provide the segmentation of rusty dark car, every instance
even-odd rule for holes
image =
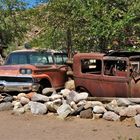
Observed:
[[[43,88],[48,87],[52,87],[56,89],[56,90],[64,87],[64,85],[67,79],[66,73],[67,69],[65,63],[67,59],[67,55],[64,53],[59,53],[43,51],[39,50],[29,49],[30,50],[24,49],[26,50],[20,50],[14,51],[8,55],[8,56],[4,64],[5,65],[0,66],[0,92],[8,92],[15,91],[22,92],[37,91],[41,91]]]
[[[81,53],[77,54],[74,56],[73,65],[73,71],[76,88],[78,90],[83,90],[89,92],[91,96],[100,97],[140,97],[140,52],[136,52],[118,51],[119,52],[115,51],[105,54],[101,53]]]

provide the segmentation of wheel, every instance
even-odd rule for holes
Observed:
[[[88,90],[83,87],[79,87],[75,89],[77,90],[76,91],[79,93],[83,92],[87,92],[89,97],[91,96],[91,94]]]

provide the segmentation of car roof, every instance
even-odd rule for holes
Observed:
[[[98,52],[94,53],[78,53],[75,55],[73,56],[80,57],[89,57],[93,56],[98,57],[102,57],[106,54],[102,53],[99,53]]]
[[[46,50],[42,49],[23,49],[21,50],[15,50],[10,53],[12,53],[25,52],[46,52],[52,54],[68,54],[64,52],[52,51],[48,50],[44,49]]]
[[[106,56],[110,56],[123,57],[127,57],[136,56],[140,56],[140,52],[136,52],[132,51],[131,52],[127,51],[110,51],[112,52],[108,52],[106,55]]]
[[[35,49],[23,49],[21,50],[14,50],[13,53],[18,52],[37,52],[37,50]]]

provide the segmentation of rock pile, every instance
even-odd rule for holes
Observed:
[[[43,94],[39,94],[35,92],[31,92],[27,94],[23,93],[20,93],[16,96],[12,96],[8,94],[1,94],[0,97],[0,111],[7,110],[12,110],[13,115],[14,114],[22,114],[28,111],[31,111],[31,113],[36,115],[43,114],[47,114],[48,112],[52,112],[58,116],[59,118],[64,119],[69,116],[79,116],[80,118],[93,119],[97,119],[102,118],[109,121],[121,121],[126,118],[130,117],[134,118],[136,127],[140,127],[140,98],[118,98],[113,100],[108,103],[103,103],[100,101],[89,101],[88,98],[88,93],[84,92],[79,93],[73,90],[65,89],[61,90],[60,92],[56,92],[54,89],[50,88],[46,88],[43,90]]]

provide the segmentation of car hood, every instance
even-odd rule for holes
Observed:
[[[18,76],[16,75],[20,76],[20,69],[23,68],[32,69],[34,71],[47,70],[54,69],[57,67],[54,65],[46,65],[48,66],[42,65],[32,65],[28,64],[26,65],[6,65],[0,66],[0,76]]]
[[[33,69],[36,67],[29,65],[2,65],[4,66],[0,66],[0,76],[16,76],[20,74],[20,69],[23,68],[28,68]]]

